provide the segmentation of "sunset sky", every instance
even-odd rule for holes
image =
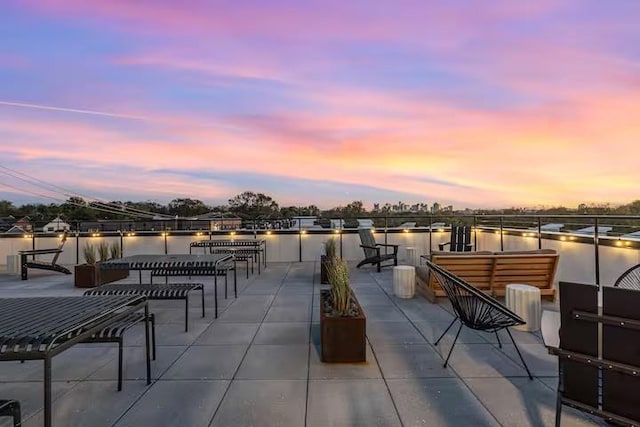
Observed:
[[[152,200],[165,203],[174,198],[191,197],[216,205],[245,190],[264,192],[283,205],[316,205],[326,209],[360,199],[369,208],[373,202],[438,202],[459,208],[558,205],[573,207],[580,203],[627,203],[640,197],[640,0],[512,1],[383,1],[41,0],[3,0],[0,26],[0,165],[73,191],[108,200]],[[17,201],[44,200],[35,194],[66,198],[11,177],[0,170],[0,198]]]

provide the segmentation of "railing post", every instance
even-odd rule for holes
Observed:
[[[301,222],[299,219],[298,224],[298,228],[299,246],[299,262],[302,262],[302,235]]]
[[[80,236],[79,238],[80,233],[77,226],[76,227],[75,237],[76,245],[76,264],[80,264],[79,259],[79,252],[80,251],[79,240]]]
[[[475,214],[473,217],[473,222],[474,240],[474,250],[478,251],[477,238],[477,217]]]
[[[541,218],[542,217],[538,216],[538,249],[542,249],[542,245],[541,228]]]
[[[599,235],[598,230],[599,224],[599,220],[596,216],[595,219],[594,241],[595,257],[595,282],[600,291],[600,276],[599,255]]]
[[[432,250],[432,243],[433,225],[433,218],[432,214],[429,214],[429,254],[431,254]]]
[[[122,258],[124,255],[124,242],[123,235],[124,237],[124,232],[121,228],[120,233],[120,254]]]
[[[504,251],[504,247],[503,230],[503,216],[500,216],[500,250],[503,251]]]

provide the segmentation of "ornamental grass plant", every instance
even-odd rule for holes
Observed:
[[[334,314],[341,316],[347,316],[351,314],[351,291],[347,264],[343,259],[334,258],[332,262],[328,264],[328,279],[330,286],[330,291]]]

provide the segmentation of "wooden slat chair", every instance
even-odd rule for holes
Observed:
[[[542,296],[553,298],[555,294],[555,290],[553,285],[559,260],[559,256],[554,250],[548,249],[543,249],[530,254],[525,251],[521,253],[513,252],[506,254],[496,256],[491,285],[491,289],[494,296],[504,296],[506,293],[506,284],[520,283],[538,287]]]
[[[620,275],[614,284],[614,287],[618,287],[628,289],[640,290],[640,263],[630,268]]]
[[[13,418],[13,426],[18,427],[22,425],[21,416],[21,410],[19,402],[15,400],[0,400],[0,416],[7,416]]]
[[[456,321],[460,322],[455,338],[443,365],[446,367],[463,325],[471,329],[495,334],[500,347],[503,347],[496,332],[503,329],[507,332],[525,368],[530,379],[533,379],[532,375],[517,345],[510,332],[508,327],[526,324],[526,322],[494,298],[484,293],[457,276],[431,261],[427,261],[427,265],[431,272],[447,295],[452,305],[455,315],[453,320],[434,344],[436,347]]]
[[[439,243],[439,250],[444,251],[446,246],[449,246],[449,250],[453,252],[464,252],[471,251],[473,246],[471,239],[471,227],[465,226],[452,226],[450,233],[450,241],[448,242]]]
[[[28,268],[49,270],[59,272],[66,274],[71,274],[71,271],[56,263],[59,256],[63,251],[63,247],[67,238],[67,232],[64,232],[61,240],[57,248],[45,249],[27,250],[19,251],[21,268],[21,280],[27,280],[28,276]],[[33,260],[28,260],[28,256],[44,255],[42,254],[54,254],[53,258],[50,262],[46,262],[39,260],[31,259]]]
[[[359,245],[364,249],[365,259],[356,265],[358,268],[366,264],[377,264],[377,272],[381,272],[382,262],[389,260],[393,260],[393,265],[397,266],[398,264],[397,257],[399,245],[376,243],[371,229],[367,228],[358,229],[362,245]],[[393,248],[393,253],[387,253],[386,250],[387,246]],[[385,248],[385,253],[381,253],[381,248]]]

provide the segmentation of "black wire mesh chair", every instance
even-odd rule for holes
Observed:
[[[627,270],[618,278],[614,284],[614,287],[618,287],[627,289],[640,290],[640,264],[632,267]]]
[[[449,298],[455,313],[454,319],[435,343],[436,347],[456,321],[461,321],[453,343],[443,365],[446,367],[463,325],[472,329],[496,334],[500,348],[502,348],[497,332],[502,329],[506,330],[528,374],[529,378],[534,379],[519,349],[508,328],[512,326],[522,325],[526,322],[495,299],[485,294],[455,275],[427,259],[427,265]]]

